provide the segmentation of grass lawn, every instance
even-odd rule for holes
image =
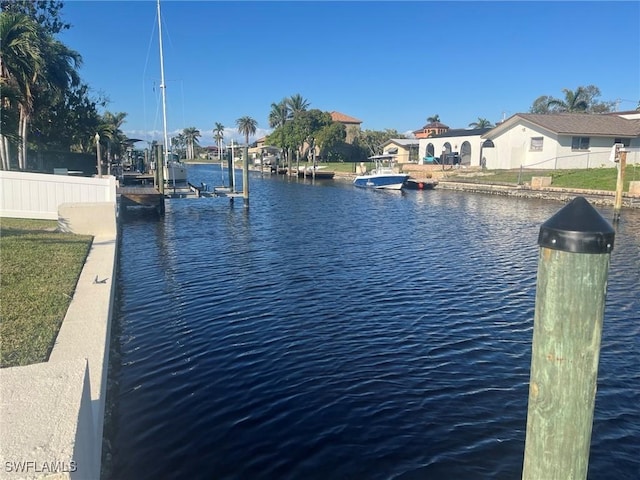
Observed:
[[[0,367],[25,365],[47,361],[70,302],[77,282],[91,245],[92,237],[56,232],[57,221],[1,218],[0,226]]]
[[[617,179],[617,168],[596,168],[594,169],[564,170],[546,170],[542,171],[524,170],[491,170],[479,172],[478,176],[472,176],[461,171],[460,180],[483,183],[517,184],[519,180],[520,183],[529,182],[533,176],[552,176],[552,187],[615,191]],[[624,183],[624,191],[629,191],[629,181],[640,181],[640,165],[627,165],[625,170]],[[447,178],[451,180],[459,180],[454,172],[448,173]]]

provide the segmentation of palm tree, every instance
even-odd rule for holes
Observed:
[[[583,87],[579,87],[574,91],[564,88],[565,100],[555,99],[548,100],[548,107],[554,107],[553,109],[560,112],[585,112],[589,109],[589,104],[587,100],[587,93]]]
[[[427,118],[427,123],[433,123],[440,122],[440,118],[438,114],[436,114]]]
[[[299,94],[295,94],[287,99],[286,102],[288,106],[292,116],[295,117],[300,113],[306,111],[311,104]]]
[[[8,13],[2,12],[0,16],[0,63],[2,99],[2,110],[9,109],[17,105],[19,119],[15,135],[23,140],[18,145],[18,165],[20,169],[26,167],[26,138],[22,138],[22,134],[26,132],[27,120],[33,106],[33,88],[36,80],[44,67],[44,58],[40,46],[39,27],[32,19],[22,14]],[[2,139],[2,162],[3,168],[9,168],[9,139],[3,128]]]
[[[79,85],[80,79],[77,70],[82,61],[80,54],[70,49],[45,31],[32,19],[24,14],[2,12],[0,16],[0,31],[2,86],[6,84],[17,102],[19,114],[17,133],[20,139],[18,146],[18,167],[24,170],[27,166],[27,138],[30,119],[34,111],[35,99],[48,96],[58,100],[70,87]],[[3,95],[3,105],[6,99],[11,97]],[[8,153],[8,148],[1,151]],[[2,142],[8,147],[8,142]]]
[[[476,129],[493,127],[494,125],[488,120],[484,118],[478,117],[477,121],[473,122],[469,124],[469,127],[476,128]]]
[[[181,159],[184,153],[186,157],[186,139],[183,133],[179,133],[178,135],[171,137],[171,151],[177,154]]]
[[[288,103],[287,99],[283,99],[280,103],[271,103],[271,111],[268,120],[270,128],[277,128],[283,126],[288,119],[290,119],[290,112]]]
[[[258,125],[256,120],[248,116],[244,116],[236,120],[236,125],[238,129],[239,133],[245,136],[245,143],[248,147],[249,143],[249,136],[255,134]]]
[[[100,127],[100,137],[107,139],[107,164],[111,166],[111,154],[113,150],[117,158],[122,152],[122,143],[127,139],[121,129],[127,115],[127,113],[121,112],[114,114],[108,111],[102,116],[102,124]]]
[[[187,150],[186,155],[187,160],[195,159],[194,146],[198,144],[198,139],[201,135],[200,131],[194,127],[189,127],[184,129],[182,133],[184,136]]]
[[[217,122],[216,122],[214,126],[213,133],[214,139],[216,143],[218,150],[218,159],[221,160],[221,147],[222,141],[224,137],[224,127],[221,123]]]

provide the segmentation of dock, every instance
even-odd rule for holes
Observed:
[[[243,192],[234,192],[231,188],[225,187],[215,187],[211,190],[204,184],[197,186],[190,183],[172,186],[171,184],[165,185],[164,192],[160,192],[157,188],[151,185],[127,186],[122,186],[117,188],[117,194],[120,199],[120,205],[124,210],[128,207],[145,207],[154,208],[160,217],[165,211],[164,200],[167,199],[224,197],[229,198],[232,203],[235,198],[243,198]]]
[[[150,186],[125,186],[117,188],[117,194],[120,199],[120,205],[125,211],[127,207],[134,206],[150,207],[155,208],[158,215],[163,215],[165,211],[164,204],[164,195],[154,187]]]

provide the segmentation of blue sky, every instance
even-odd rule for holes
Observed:
[[[215,121],[225,125],[225,141],[242,139],[235,127],[236,119],[249,115],[258,122],[257,138],[269,132],[268,120],[271,104],[298,93],[310,102],[310,108],[340,112],[362,120],[362,129],[412,131],[424,126],[427,117],[438,114],[442,122],[453,128],[465,128],[480,116],[494,122],[527,110],[540,95],[563,97],[562,89],[594,84],[601,89],[600,101],[620,100],[619,110],[635,110],[640,97],[640,2],[543,2],[329,1],[161,1],[168,124],[169,135],[191,126],[201,130],[200,145],[213,144],[212,131]],[[156,1],[98,1],[66,0],[61,16],[73,26],[61,34],[61,40],[83,56],[82,78],[97,93],[105,94],[110,100],[107,110],[128,113],[123,129],[129,137],[162,140],[162,118]]]

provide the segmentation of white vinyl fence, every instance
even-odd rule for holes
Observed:
[[[64,203],[77,203],[116,202],[116,179],[112,176],[107,176],[100,178],[77,177],[64,175],[43,174],[7,171],[0,171],[0,216],[18,218],[43,219],[58,220],[58,206]]]

